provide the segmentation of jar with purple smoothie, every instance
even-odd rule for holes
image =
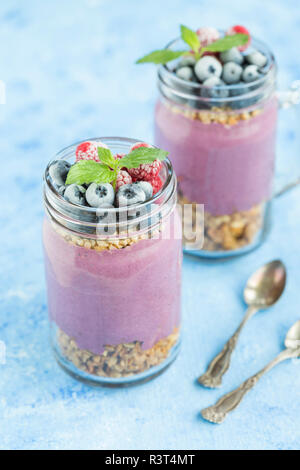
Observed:
[[[179,350],[181,283],[181,223],[176,208],[176,178],[171,164],[162,151],[131,139],[119,138],[100,138],[73,145],[61,151],[47,167],[44,178],[44,201],[46,213],[43,228],[43,238],[48,298],[48,304],[52,343],[57,360],[64,369],[76,378],[99,385],[118,386],[127,385],[153,378],[169,366],[176,357]]]
[[[276,133],[278,102],[276,96],[276,64],[273,54],[263,42],[251,38],[251,43],[221,51],[216,43],[232,35],[246,32],[250,39],[248,31],[242,27],[234,27],[225,35],[212,28],[202,28],[196,32],[204,52],[199,60],[193,52],[158,67],[158,82],[159,96],[155,110],[155,144],[171,152],[173,164],[177,175],[179,200],[181,204],[199,203],[204,204],[204,243],[192,252],[207,257],[217,257],[244,253],[258,246],[264,239],[270,226],[270,201],[272,197],[275,156]],[[168,44],[166,51],[184,50],[183,40],[179,39]],[[194,219],[191,223],[197,232],[197,224]],[[203,230],[203,220],[198,229]]]

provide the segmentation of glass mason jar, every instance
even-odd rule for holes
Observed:
[[[179,203],[184,204],[204,204],[204,222],[191,221],[194,230],[204,230],[204,237],[201,245],[193,247],[193,254],[209,257],[218,257],[244,253],[258,246],[265,238],[270,226],[270,214],[274,171],[278,100],[276,96],[276,64],[273,54],[263,42],[253,39],[252,46],[264,53],[268,59],[262,75],[258,80],[250,83],[219,87],[219,97],[213,98],[209,97],[209,89],[197,82],[187,82],[177,77],[172,71],[172,65],[160,66],[158,70],[158,86],[160,94],[155,111],[155,144],[170,152],[178,181]],[[181,39],[169,43],[168,48],[182,50]]]
[[[127,385],[150,379],[162,372],[175,358],[179,350],[180,306],[182,246],[180,218],[176,209],[176,178],[169,160],[164,160],[160,174],[164,187],[146,203],[123,208],[105,209],[105,222],[103,210],[69,203],[52,186],[49,171],[50,162],[44,175],[44,201],[46,213],[43,228],[43,238],[52,344],[59,364],[69,373],[79,379],[101,385]],[[110,138],[91,139],[107,144],[113,153],[127,153],[136,139]],[[58,153],[55,158],[74,162],[77,143]]]

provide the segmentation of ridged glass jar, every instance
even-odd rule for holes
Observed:
[[[207,257],[219,257],[244,253],[258,246],[264,239],[270,226],[270,203],[273,189],[278,101],[276,95],[276,64],[273,54],[265,44],[253,38],[252,46],[265,54],[268,60],[260,78],[250,83],[219,87],[221,97],[209,98],[209,89],[199,83],[183,81],[172,72],[172,65],[160,66],[158,70],[158,82],[159,96],[155,112],[155,144],[170,152],[178,180],[179,202],[183,204],[193,203],[204,204],[204,244],[194,248],[192,253]],[[182,50],[181,40],[175,40],[166,47]],[[198,229],[203,230],[202,222]]]
[[[128,208],[104,209],[111,213],[105,223],[101,222],[103,210],[71,204],[64,199],[52,185],[49,175],[50,162],[45,172],[44,187],[45,218],[43,232],[49,316],[53,349],[60,365],[68,372],[77,378],[94,384],[112,386],[124,386],[151,379],[168,367],[176,357],[179,350],[180,332],[181,264],[182,256],[181,223],[176,208],[176,180],[170,161],[164,160],[160,174],[163,184],[162,189],[146,203],[130,206],[130,213],[128,218]],[[114,154],[127,153],[136,140],[113,137],[94,139],[105,143]],[[55,158],[74,162],[77,143],[61,151]]]

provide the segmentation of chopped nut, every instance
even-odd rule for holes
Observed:
[[[93,375],[116,378],[125,377],[129,375],[140,373],[163,362],[168,356],[173,346],[177,343],[179,336],[179,329],[175,328],[173,333],[157,342],[151,349],[145,350],[141,348],[142,342],[138,341],[120,344],[116,346],[110,345],[105,346],[104,352],[100,355],[84,350],[78,348],[75,341],[60,329],[57,332],[58,343],[61,349],[61,354],[74,364],[78,368]]]
[[[206,211],[204,213],[204,244],[199,247],[199,250],[212,251],[235,250],[252,243],[262,226],[263,220],[263,216],[264,204],[262,203],[253,207],[247,211],[235,212],[229,215],[215,216]],[[187,223],[183,228],[183,241],[187,243],[191,243],[189,236],[191,222],[184,220],[185,225]],[[178,200],[180,204],[192,204],[182,193],[179,188]],[[196,219],[194,205],[193,203],[192,217],[194,222]],[[203,227],[200,223],[199,230],[203,231]],[[193,234],[196,230],[193,224]],[[195,250],[197,248],[195,243]]]
[[[240,121],[245,121],[255,117],[262,113],[263,109],[258,109],[251,111],[233,111],[229,106],[221,108],[213,107],[210,111],[204,110],[196,110],[190,107],[179,107],[175,105],[167,103],[166,106],[168,106],[174,113],[183,115],[187,118],[193,120],[198,120],[205,124],[217,123],[221,124],[225,126],[232,126],[236,125]]]

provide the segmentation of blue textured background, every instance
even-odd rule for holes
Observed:
[[[205,262],[189,257],[184,258],[183,287],[184,341],[180,358],[166,373],[152,382],[135,388],[120,390],[92,389],[75,381],[63,373],[54,361],[48,342],[47,316],[40,228],[43,212],[41,200],[41,177],[44,166],[54,153],[74,141],[92,136],[119,134],[152,141],[153,106],[156,94],[155,69],[151,66],[134,66],[135,59],[152,49],[160,47],[177,34],[180,21],[194,28],[203,25],[226,27],[236,23],[246,24],[253,33],[273,46],[279,63],[281,88],[299,77],[300,10],[293,1],[280,1],[146,0],[18,1],[8,0],[0,4],[0,79],[6,83],[7,103],[0,106],[1,182],[0,340],[7,344],[7,364],[0,366],[0,449],[295,449],[300,447],[300,360],[282,364],[262,380],[255,390],[248,395],[241,406],[221,427],[208,424],[200,418],[198,410],[215,402],[222,392],[230,391],[249,375],[255,372],[280,351],[286,331],[299,317],[299,285],[300,187],[274,203],[274,226],[267,243],[248,256],[223,262]],[[276,257],[282,258],[289,268],[287,289],[279,304],[267,313],[263,313],[253,319],[242,336],[232,369],[226,377],[221,391],[208,391],[197,386],[194,381],[242,318],[244,307],[240,296],[247,276],[261,264]],[[288,171],[300,169],[292,154],[300,149],[293,125],[298,125],[296,113],[286,111],[281,124],[279,170],[284,180]]]

